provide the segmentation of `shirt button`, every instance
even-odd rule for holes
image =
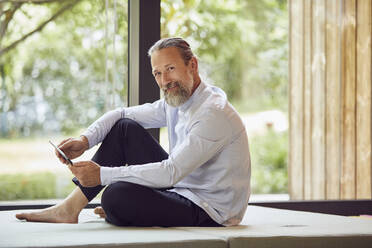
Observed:
[[[208,203],[204,202],[203,205],[204,207],[208,207]]]

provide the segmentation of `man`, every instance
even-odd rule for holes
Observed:
[[[250,191],[250,156],[245,128],[238,114],[228,102],[225,93],[220,89],[202,82],[198,70],[198,62],[187,42],[180,38],[168,38],[156,42],[149,50],[153,74],[157,83],[164,93],[165,98],[150,104],[118,109],[108,112],[96,121],[79,138],[63,140],[59,145],[69,158],[75,159],[93,146],[102,143],[92,160],[77,162],[69,168],[75,176],[73,180],[78,187],[61,203],[49,208],[36,212],[17,214],[17,218],[32,221],[76,223],[80,212],[106,185],[101,201],[102,207],[96,208],[95,212],[112,224],[122,226],[227,226],[239,224],[247,207]],[[168,126],[170,150],[169,156],[145,129],[163,127]],[[56,154],[62,162],[68,164],[57,152]]]

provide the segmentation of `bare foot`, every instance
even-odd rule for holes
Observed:
[[[76,187],[62,202],[54,206],[44,209],[37,211],[25,213],[16,214],[16,218],[33,222],[39,222],[62,223],[78,223],[78,218],[79,214],[84,207],[88,204],[88,200],[79,187]]]
[[[56,205],[42,210],[33,212],[23,213],[16,214],[16,218],[20,220],[24,220],[32,222],[39,222],[60,223],[78,223],[78,214],[73,214],[60,205]]]
[[[94,209],[94,213],[98,215],[102,218],[106,218],[106,215],[102,207],[97,207]]]

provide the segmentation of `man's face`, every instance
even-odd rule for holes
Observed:
[[[193,61],[191,59],[188,64],[189,65],[185,65],[184,61],[181,56],[180,53],[176,47],[171,47],[154,51],[151,57],[151,62],[154,76],[157,83],[160,88],[164,93],[165,99],[168,104],[174,107],[180,106],[188,100],[192,94],[194,84],[193,75],[194,70],[192,65]]]

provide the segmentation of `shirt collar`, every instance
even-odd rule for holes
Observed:
[[[184,112],[188,110],[192,104],[193,102],[197,101],[198,97],[205,88],[207,86],[201,81],[197,88],[196,88],[194,92],[191,96],[185,103],[178,107],[180,111]]]

